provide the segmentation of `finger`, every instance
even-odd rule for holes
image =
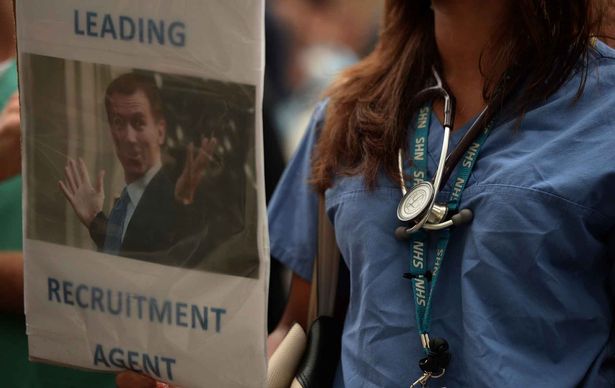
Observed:
[[[58,183],[61,190],[68,201],[72,203],[73,201],[73,194],[71,190],[66,186],[62,180],[61,179]]]
[[[19,101],[18,97],[10,100],[6,105],[4,110],[6,114],[15,113],[19,114],[20,107],[19,105]]]
[[[192,167],[194,159],[194,146],[192,142],[187,146],[187,153],[186,157],[185,168],[184,169],[189,171]]]
[[[201,151],[203,151],[207,149],[207,145],[209,144],[209,138],[204,137],[201,141]]]
[[[208,162],[212,160],[216,147],[217,141],[214,137],[210,139],[204,139],[201,149],[199,150],[198,163],[198,169],[203,168],[207,166]]]
[[[97,181],[96,190],[98,193],[102,193],[104,189],[104,182],[105,170],[101,170],[98,175]]]
[[[199,155],[203,153],[203,152],[207,150],[209,143],[209,139],[207,138],[203,138],[201,141],[201,143],[198,149],[198,153]]]
[[[201,149],[210,152],[214,150],[218,143],[216,138],[213,137],[209,138],[204,138],[201,144]]]
[[[193,169],[196,170],[200,170],[205,168],[211,158],[209,154],[205,151],[204,150],[200,150],[198,155],[196,158]]]
[[[19,136],[20,132],[20,118],[19,114],[15,114],[13,113],[0,117],[0,137],[6,138],[9,137],[14,137]]]
[[[156,388],[156,381],[149,377],[130,371],[119,373],[116,377],[116,384],[118,388]]]
[[[13,96],[11,96],[4,106],[2,113],[7,114],[5,113],[14,112],[16,109],[18,112],[19,106],[19,101],[18,97],[15,93]]]
[[[76,192],[77,188],[77,184],[73,175],[72,168],[71,170],[70,164],[70,160],[65,167],[65,174],[66,180],[72,192]]]
[[[5,117],[4,126],[8,128],[17,128],[18,130],[20,123],[20,117],[19,112],[15,112],[17,113],[11,113],[6,115]]]
[[[88,172],[87,173],[87,168],[82,158],[78,158],[78,168],[80,180],[86,184],[87,186],[91,186],[91,184]]]
[[[75,183],[76,183],[76,187],[79,187],[82,183],[80,178],[80,174],[77,167],[77,164],[74,160],[70,159],[69,162],[70,170],[71,168],[73,178]]]
[[[201,141],[201,143],[198,149],[198,153],[197,157],[207,150],[209,142],[209,139],[207,138],[203,138]]]
[[[209,141],[207,149],[209,155],[213,155],[213,153],[214,153],[218,143],[216,138],[211,138]]]

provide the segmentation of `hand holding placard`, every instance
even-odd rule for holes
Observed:
[[[19,97],[18,93],[14,93],[9,100],[4,108],[0,113],[0,181],[13,176],[19,174],[21,169],[20,144],[21,135],[20,122],[20,118]]]

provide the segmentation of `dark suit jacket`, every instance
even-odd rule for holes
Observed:
[[[128,224],[119,255],[126,257],[162,264],[249,277],[257,277],[259,263],[253,233],[245,233],[246,226],[228,221],[228,208],[213,213],[204,211],[204,207],[211,208],[212,204],[197,203],[188,206],[177,203],[174,195],[175,185],[162,170],[155,175],[146,188]],[[103,251],[108,217],[101,212],[95,218],[89,228],[90,235],[99,251]],[[202,199],[203,195],[196,196]]]
[[[174,185],[164,172],[159,171],[147,185],[127,227],[121,247],[120,255],[140,259],[164,263],[165,252],[189,233],[188,228],[193,226],[190,217],[190,208],[177,203],[174,197]],[[103,213],[99,213],[90,226],[89,232],[99,251],[103,250],[106,233],[107,218]]]

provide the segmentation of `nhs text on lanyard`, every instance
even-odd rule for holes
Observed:
[[[450,354],[448,350],[448,343],[442,338],[429,339],[429,334],[431,319],[432,295],[434,291],[450,237],[449,228],[441,231],[436,246],[436,253],[432,270],[427,270],[428,239],[429,235],[424,229],[414,233],[410,239],[411,254],[410,267],[410,272],[404,276],[411,279],[415,305],[417,325],[422,344],[427,356],[419,361],[419,366],[424,373],[412,386],[425,385],[430,378],[437,378],[443,375],[450,360]],[[431,112],[430,106],[425,106],[419,110],[416,121],[416,126],[411,147],[412,151],[413,164],[410,168],[410,175],[413,179],[413,186],[420,183],[427,177],[427,149]],[[449,213],[455,212],[458,208],[462,193],[478,156],[479,151],[489,134],[492,124],[490,123],[466,151],[457,172],[447,204]]]

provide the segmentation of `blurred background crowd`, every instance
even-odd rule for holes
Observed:
[[[339,72],[370,52],[377,38],[383,4],[382,0],[268,0],[265,20],[266,42],[266,63],[263,111],[265,148],[265,181],[268,200],[286,164],[306,130],[313,106],[318,102],[327,86]],[[282,313],[291,275],[273,258],[271,262],[269,318],[268,328],[272,331]]]
[[[369,53],[376,41],[384,0],[266,0],[266,69],[263,114],[264,121],[266,187],[268,199],[284,167],[302,136],[314,104],[320,99],[325,88],[340,71]],[[21,215],[20,136],[16,78],[13,9],[12,0],[0,0],[0,350],[0,363],[3,367],[0,386],[15,387],[114,387],[113,376],[82,372],[28,362],[22,299]],[[272,270],[270,290],[269,329],[274,328],[284,306],[288,276],[276,261],[272,259]],[[615,28],[615,6],[611,6],[610,16],[602,39],[614,46]]]

